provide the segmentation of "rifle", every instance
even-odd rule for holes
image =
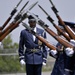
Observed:
[[[67,27],[61,18],[58,14],[58,11],[55,6],[51,0],[49,0],[52,5],[52,7],[51,7],[56,16],[61,24],[69,35],[71,39],[75,39],[75,35],[74,34],[68,27],[68,25]]]
[[[1,41],[12,31],[19,26],[19,25],[22,21],[28,17],[27,12],[33,8],[38,2],[36,2],[33,4],[27,9],[22,12],[21,12],[17,15],[16,16],[14,19],[14,22],[13,20],[11,24],[10,22],[10,25],[5,29],[0,37],[0,41]],[[25,13],[24,14],[24,12],[25,12]]]
[[[17,12],[17,8],[20,4],[22,1],[23,0],[20,0],[18,4],[16,6],[12,11],[10,14],[9,18],[6,20],[2,26],[1,28],[0,26],[0,30],[1,32],[8,23],[15,14]]]
[[[38,5],[41,9],[47,16],[47,18],[53,25],[65,38],[66,38],[69,42],[71,38],[61,30],[61,28],[54,23],[54,21],[48,13],[39,5]]]
[[[34,31],[32,31],[34,30],[25,23],[23,21],[22,24],[25,28],[29,30],[30,34],[31,33],[43,43],[49,48],[53,50],[57,50],[56,49],[58,50],[55,46],[49,43],[46,39],[41,36],[40,36]]]
[[[14,21],[14,23],[20,19],[21,13],[28,3],[27,1],[25,4],[18,13],[14,19],[13,23]],[[0,36],[2,36],[9,28],[10,30],[11,25],[9,25],[6,29],[0,32]]]
[[[46,31],[54,38],[58,41],[63,45],[65,46],[63,47],[69,47],[74,49],[74,46],[68,42],[68,41],[64,39],[59,36],[49,28],[48,29],[49,26],[43,22],[40,18],[36,17],[34,14],[29,12],[36,20],[37,23]]]

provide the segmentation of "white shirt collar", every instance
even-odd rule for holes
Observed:
[[[35,33],[36,31],[36,26],[34,29]]]

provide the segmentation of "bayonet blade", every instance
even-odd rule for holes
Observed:
[[[27,9],[22,12],[24,14],[29,12],[27,11],[30,11],[38,2],[39,1],[36,2],[28,7]]]
[[[38,5],[44,13],[48,16],[50,15],[39,5]]]
[[[22,22],[22,24],[24,27],[30,31],[32,30],[31,27],[29,27],[26,23]]]
[[[39,1],[36,2],[29,7],[29,10],[31,10],[38,2]]]
[[[53,2],[50,0],[49,0],[52,5],[53,6],[54,6]]]
[[[23,0],[20,0],[18,4],[16,5],[16,9],[22,1]]]
[[[38,5],[47,16],[49,16],[46,18],[52,22],[54,21],[48,13],[39,5]]]
[[[27,1],[20,11],[20,12],[26,7],[29,2],[30,1]]]

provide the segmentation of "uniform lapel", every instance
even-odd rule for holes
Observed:
[[[33,42],[33,33],[32,35],[29,31],[29,37]]]

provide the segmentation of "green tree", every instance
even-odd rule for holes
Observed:
[[[23,69],[21,69],[21,66],[19,62],[19,59],[18,55],[9,55],[11,56],[8,55],[6,56],[0,56],[0,75],[2,73],[6,73],[19,72],[24,72],[25,71],[23,67]],[[3,49],[0,49],[0,53],[4,53],[2,54],[6,53],[4,54],[10,53],[14,53],[18,52],[18,44],[17,43],[13,43],[13,41],[11,37],[13,36],[11,34],[7,36],[3,39],[2,43],[3,47]]]
[[[4,50],[5,49],[9,49],[13,48],[11,49],[18,48],[18,43],[13,43],[13,41],[11,37],[13,36],[10,34],[5,38],[4,38],[2,42]]]

